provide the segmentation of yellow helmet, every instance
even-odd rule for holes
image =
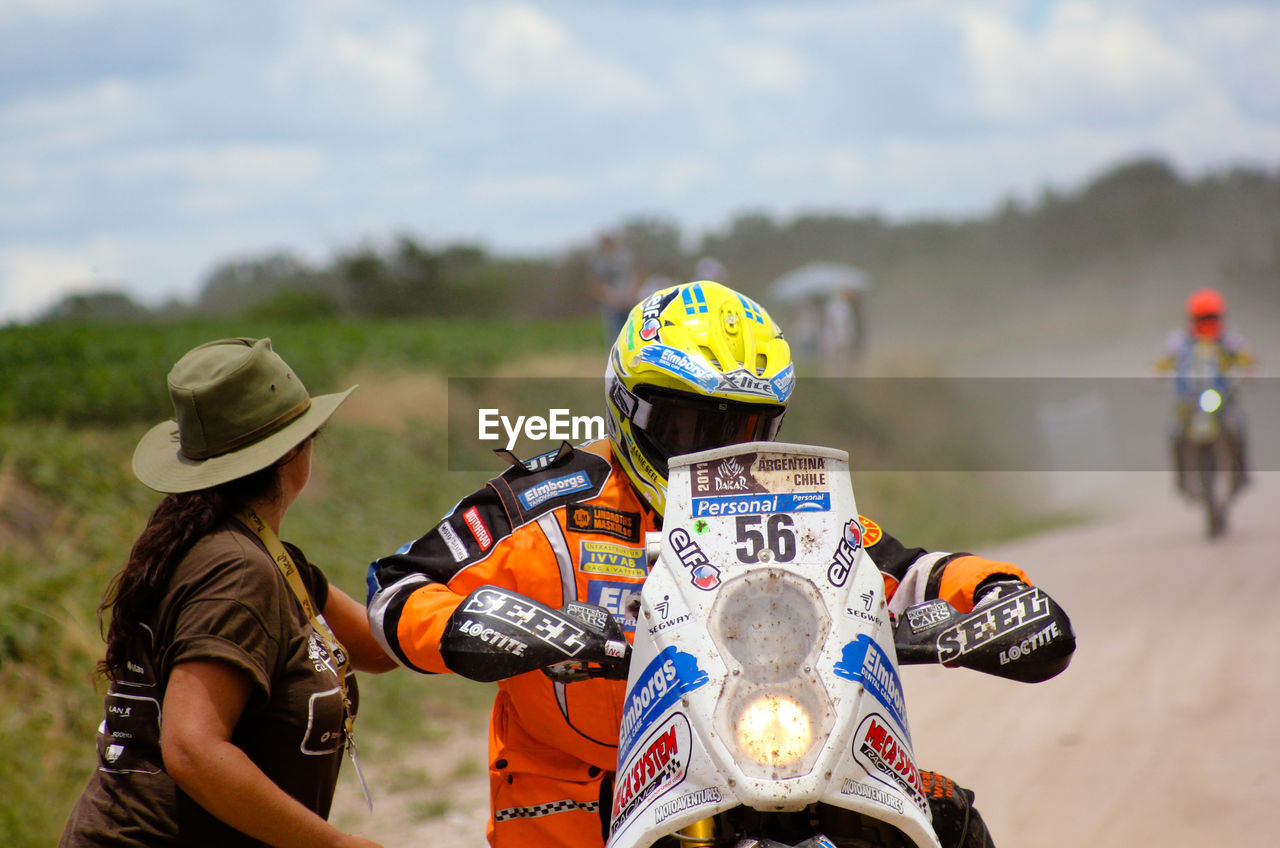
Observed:
[[[658,513],[664,511],[669,457],[731,444],[776,438],[795,380],[788,342],[766,311],[751,299],[719,283],[698,281],[662,289],[633,307],[611,351],[606,376],[606,420],[614,452],[635,487]]]

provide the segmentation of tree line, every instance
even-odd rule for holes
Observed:
[[[1007,200],[989,215],[964,218],[928,218],[895,222],[878,215],[802,214],[783,220],[755,210],[740,212],[723,228],[691,237],[672,219],[639,215],[614,228],[635,259],[640,274],[659,273],[677,280],[691,276],[698,257],[713,256],[728,269],[729,282],[750,294],[763,295],[772,279],[813,259],[854,264],[884,284],[928,285],[930,275],[952,279],[1019,279],[1022,284],[1052,285],[1090,266],[1123,267],[1157,254],[1195,249],[1213,257],[1210,284],[1258,287],[1280,281],[1280,171],[1240,165],[1188,180],[1162,159],[1148,157],[1120,163],[1072,192],[1045,188],[1034,201]],[[539,317],[588,314],[594,307],[585,295],[593,246],[589,241],[551,256],[501,256],[476,243],[434,245],[419,236],[403,233],[380,245],[362,243],[340,250],[326,263],[312,264],[287,251],[223,260],[204,277],[195,300],[148,309],[117,289],[67,295],[37,321],[139,321],[197,317],[301,318],[306,317]]]

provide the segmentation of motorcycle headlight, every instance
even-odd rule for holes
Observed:
[[[786,695],[765,695],[754,700],[747,705],[737,723],[738,734],[737,741],[739,747],[761,766],[786,766],[805,756],[813,740],[812,721],[808,711],[800,702]]]
[[[1222,399],[1221,395],[1217,390],[1211,389],[1205,389],[1199,396],[1198,403],[1201,410],[1207,413],[1213,413],[1221,407],[1222,403]]]
[[[721,587],[710,615],[709,632],[729,667],[727,681],[716,706],[715,724],[744,772],[758,777],[777,778],[807,774],[821,749],[812,742],[826,734],[834,720],[834,710],[814,666],[831,625],[817,590],[808,580],[782,569],[760,569],[730,580]]]

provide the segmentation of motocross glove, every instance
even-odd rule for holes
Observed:
[[[973,609],[977,609],[1022,591],[1029,586],[1011,574],[993,574],[982,580],[975,589]]]
[[[627,680],[631,651],[631,646],[626,640],[621,624],[607,609],[599,605],[577,602],[568,602],[561,608],[561,612],[576,619],[585,625],[590,633],[590,649],[581,656],[543,668],[543,672],[553,679],[567,682],[594,677]]]
[[[630,648],[619,624],[607,610],[595,605],[570,602],[560,611],[511,590],[494,586],[482,586],[467,596],[450,617],[440,641],[441,657],[451,671],[477,681],[490,682],[565,662],[614,666],[629,660]]]
[[[973,806],[974,792],[957,785],[950,779],[939,773],[921,769],[919,773],[921,781],[921,789],[929,804],[934,830],[943,848],[995,848],[991,836],[977,809]]]

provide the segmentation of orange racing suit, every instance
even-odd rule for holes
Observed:
[[[427,674],[452,672],[449,653],[441,649],[442,636],[465,597],[484,585],[501,586],[557,609],[572,601],[599,604],[612,612],[632,640],[639,607],[639,593],[647,572],[645,534],[660,528],[660,520],[642,500],[612,456],[610,442],[601,440],[514,466],[459,503],[426,535],[370,565],[369,615],[375,635],[404,667]],[[600,847],[610,799],[600,800],[614,769],[626,681],[595,679],[563,684],[535,670],[500,679],[491,716],[489,754],[491,805],[488,840],[496,848]],[[929,553],[919,548],[908,549],[867,520],[864,547],[884,575],[891,611],[940,596],[965,613],[972,608],[974,588],[991,575],[1010,575],[1029,583],[1020,568],[964,554]]]

